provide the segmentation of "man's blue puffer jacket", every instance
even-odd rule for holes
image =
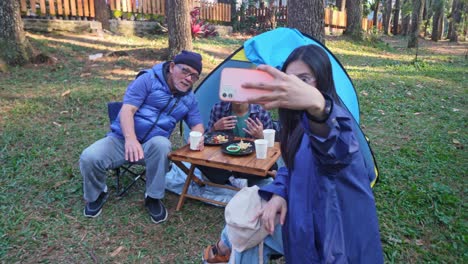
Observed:
[[[154,136],[163,136],[169,138],[178,121],[184,119],[188,126],[192,127],[203,122],[198,109],[198,105],[194,95],[191,90],[185,93],[172,94],[166,80],[164,71],[167,71],[169,62],[154,65],[153,69],[148,69],[140,72],[132,83],[128,87],[123,99],[123,103],[132,105],[137,107],[138,109],[134,116],[135,128],[135,132],[140,143],[144,143]],[[119,115],[111,125],[111,130],[107,135],[124,139],[120,124],[120,112]],[[157,124],[153,124],[157,121]]]

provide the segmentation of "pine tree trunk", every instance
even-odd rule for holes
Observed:
[[[236,23],[238,22],[237,19],[237,2],[236,0],[232,0],[230,1],[231,13],[231,21],[232,23]]]
[[[404,36],[407,36],[409,31],[410,21],[411,21],[411,17],[412,16],[409,15],[405,16],[402,20],[402,27],[401,32],[402,30],[401,34]]]
[[[168,59],[171,60],[178,53],[183,50],[193,50],[192,42],[191,29],[190,23],[189,6],[188,1],[184,0],[166,0],[166,17],[168,25],[168,34],[169,42]]]
[[[441,40],[442,38],[445,27],[444,17],[444,13],[443,12],[440,18],[440,20],[438,32],[438,40]]]
[[[400,5],[400,0],[395,0],[394,10],[393,17],[393,21],[392,34],[394,35],[398,35],[399,31],[398,29],[399,23]]]
[[[288,6],[288,19],[287,23],[288,27],[295,28],[304,33],[312,36],[321,42],[325,44],[325,34],[324,27],[325,29],[324,16],[324,8],[322,0],[289,0],[287,4]]]
[[[378,29],[378,14],[380,2],[380,0],[376,0],[375,2],[374,13],[373,20],[373,24],[374,28]]]
[[[434,41],[438,41],[439,31],[440,16],[441,18],[440,13],[435,12],[433,18],[433,25],[431,36],[431,40]]]
[[[15,0],[0,0],[0,57],[9,65],[15,66],[16,65],[23,65],[29,61],[32,55],[32,49],[30,44],[25,35],[19,9],[19,1]]]
[[[433,28],[431,36],[431,40],[433,41],[437,41],[440,40],[441,32],[440,32],[442,29],[442,25],[441,27],[443,16],[443,8],[444,8],[443,4],[443,0],[439,0],[434,4],[435,6],[433,7],[435,7],[433,19]]]
[[[412,9],[411,26],[409,32],[408,48],[412,48],[417,47],[418,43],[418,39],[420,31],[420,27],[422,19],[422,15],[424,7],[425,0],[414,0],[412,1],[412,5],[413,11]]]
[[[106,0],[94,0],[95,8],[95,20],[101,22],[102,26],[103,29],[110,30],[110,24],[109,20],[110,16],[110,10],[106,2]]]
[[[336,3],[336,5],[339,9],[339,11],[345,11],[346,7],[346,0],[337,0]]]
[[[426,37],[430,35],[430,34],[428,31],[429,26],[433,15],[431,3],[426,1],[426,4],[424,5],[423,20],[425,21],[424,26],[423,33],[424,31],[424,37]]]
[[[449,27],[449,32],[448,37],[451,43],[452,42],[457,42],[458,40],[458,27],[461,21],[462,16],[461,12],[464,8],[464,4],[462,1],[458,0],[454,0],[452,7],[451,16],[451,21]]]
[[[266,19],[269,24],[271,29],[276,29],[277,25],[276,16],[276,12],[277,14],[278,8],[274,5],[273,5],[266,9]]]
[[[385,35],[389,35],[390,27],[390,23],[392,7],[392,0],[385,0],[385,5],[383,17],[383,32]]]
[[[362,24],[363,8],[362,1],[360,0],[348,0],[347,3],[347,25],[345,30],[343,34],[347,35],[354,39],[358,40],[362,40],[363,38]]]

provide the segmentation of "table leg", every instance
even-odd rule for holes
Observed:
[[[179,199],[176,209],[176,211],[179,211],[183,205],[185,199],[186,193],[187,195],[188,188],[193,177],[197,177],[193,175],[195,169],[195,165],[192,164],[190,167],[184,186]]]
[[[173,161],[178,167],[188,175],[189,174],[189,170],[182,162],[178,161]],[[205,183],[197,177],[193,177],[192,180],[201,187],[204,187],[205,185]]]

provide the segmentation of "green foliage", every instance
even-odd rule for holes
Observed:
[[[371,32],[367,32],[364,37],[364,40],[374,45],[377,43],[382,42],[381,40],[382,34],[376,27],[374,27],[369,31]]]
[[[122,18],[126,19],[127,20],[132,20],[133,14],[134,13],[129,12],[125,12],[122,14]]]
[[[403,18],[407,16],[411,16],[412,10],[412,2],[410,1],[405,1],[407,2],[403,2],[401,8],[401,17]]]
[[[115,10],[112,12],[113,18],[117,18],[117,19],[122,17],[123,13],[123,12],[119,10]]]
[[[364,0],[363,3],[363,16],[366,17],[370,14],[371,10],[371,6],[368,0]]]
[[[241,5],[240,9],[236,12],[236,17],[240,18],[238,19],[240,20],[235,20],[235,22],[233,25],[233,30],[239,32],[246,32],[250,33],[258,30],[258,25],[256,16],[247,16],[246,14],[246,10],[248,6],[243,2]]]
[[[200,19],[200,11],[199,7],[195,7],[190,13],[191,31],[192,38],[203,37],[205,38],[218,36],[218,32],[216,30],[216,26],[212,25],[206,21]]]
[[[151,17],[151,21],[155,21],[160,23],[163,24],[165,20],[165,16],[164,15],[156,14],[152,14]]]

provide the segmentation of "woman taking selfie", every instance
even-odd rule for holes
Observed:
[[[242,87],[269,90],[270,93],[249,99],[249,103],[257,103],[264,102],[265,109],[278,108],[282,129],[280,133],[281,151],[286,166],[279,169],[273,183],[260,188],[259,194],[267,203],[257,215],[263,226],[271,235],[265,239],[265,257],[272,254],[282,253],[287,263],[383,263],[383,256],[379,232],[375,203],[370,184],[370,175],[374,173],[374,167],[367,167],[356,138],[355,121],[338,97],[335,88],[330,60],[323,48],[315,45],[297,47],[289,56],[283,65],[282,72],[270,66],[262,65],[257,68],[268,73],[275,77],[273,82],[247,83]],[[231,253],[229,249],[229,241],[224,234],[213,251],[220,255]],[[267,240],[282,237],[282,251],[277,249],[272,251]],[[241,257],[256,249],[252,248],[235,257],[243,263],[255,263],[255,260]],[[275,225],[275,219],[279,215],[280,225]]]

